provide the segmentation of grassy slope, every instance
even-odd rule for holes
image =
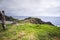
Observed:
[[[60,28],[58,28],[58,27],[45,24],[36,24],[24,23],[25,24],[13,25],[7,25],[7,30],[3,31],[0,31],[0,40],[51,40],[55,39],[56,40],[60,40]],[[1,27],[1,26],[0,25],[0,27]],[[0,28],[0,30],[1,30],[1,29]]]

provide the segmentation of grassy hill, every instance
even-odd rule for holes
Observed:
[[[0,30],[0,40],[60,40],[60,28],[55,26],[52,26],[47,24],[31,24],[31,23],[24,23],[24,24],[19,24],[19,25],[7,25],[7,30],[3,31]],[[1,26],[0,26],[1,27]],[[1,29],[1,28],[0,28]]]
[[[34,19],[31,23],[29,20],[30,20],[29,18],[27,22],[26,19],[21,21],[24,21],[16,24],[7,24],[7,28],[4,32],[2,29],[2,28],[0,24],[0,40],[60,40],[60,27],[54,26],[49,24],[43,23],[39,24],[41,23],[37,23],[36,25],[35,21],[36,23],[36,19],[34,22]]]

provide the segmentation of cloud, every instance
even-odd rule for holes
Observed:
[[[6,15],[13,16],[58,16],[59,18],[60,14],[60,0],[3,0],[3,1],[0,5],[0,10],[4,10],[3,9],[6,11]]]

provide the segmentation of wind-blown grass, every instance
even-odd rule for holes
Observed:
[[[3,31],[0,31],[0,40],[55,40],[53,39],[58,40],[56,39],[60,40],[60,28],[55,26],[53,26],[46,24],[37,24],[25,23],[20,24],[22,23],[18,24],[20,25],[7,25],[7,30]],[[1,25],[0,28],[1,30]]]

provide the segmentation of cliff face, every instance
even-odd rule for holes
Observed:
[[[35,24],[45,24],[54,25],[50,22],[45,22],[38,18],[29,17],[24,19],[25,22],[29,22]]]

